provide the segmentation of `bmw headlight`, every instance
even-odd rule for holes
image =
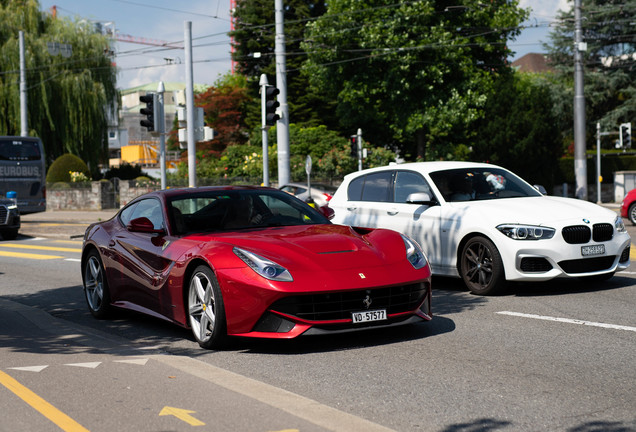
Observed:
[[[405,235],[401,235],[403,239],[405,245],[406,251],[406,256],[408,260],[415,269],[421,269],[427,265],[427,259],[424,253],[418,244],[414,241]]]
[[[622,216],[617,216],[614,222],[615,230],[616,228],[617,232],[626,232],[626,229],[623,221],[621,217]]]
[[[233,252],[244,262],[258,274],[266,279],[278,281],[294,281],[288,270],[278,264],[259,255],[237,247],[233,247]]]
[[[536,240],[549,239],[553,237],[555,233],[555,229],[546,227],[520,224],[505,224],[497,226],[498,230],[508,237],[515,240]]]

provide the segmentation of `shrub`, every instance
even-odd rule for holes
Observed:
[[[59,157],[53,162],[49,168],[46,178],[46,183],[68,182],[72,182],[71,175],[72,172],[78,173],[82,173],[86,178],[90,180],[91,176],[90,172],[85,162],[78,157],[72,154],[64,154]]]

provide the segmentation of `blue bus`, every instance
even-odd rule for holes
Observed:
[[[43,146],[40,138],[12,136],[0,136],[0,197],[6,197],[8,192],[16,192],[17,205],[21,214],[25,214],[37,212],[42,212],[46,210],[46,202],[45,159]]]

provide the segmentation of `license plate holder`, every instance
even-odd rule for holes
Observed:
[[[379,321],[386,320],[387,318],[387,314],[385,309],[381,309],[377,310],[363,311],[356,312],[352,312],[352,321],[354,324],[359,323]]]
[[[582,246],[581,248],[581,252],[582,256],[591,256],[604,255],[605,253],[605,245],[601,244],[599,245],[594,245]]]

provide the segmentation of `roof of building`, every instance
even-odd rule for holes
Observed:
[[[525,55],[514,61],[513,60],[512,66],[521,72],[528,72],[537,73],[552,72],[553,68],[548,65],[547,58],[546,54],[538,53],[529,53]]]

